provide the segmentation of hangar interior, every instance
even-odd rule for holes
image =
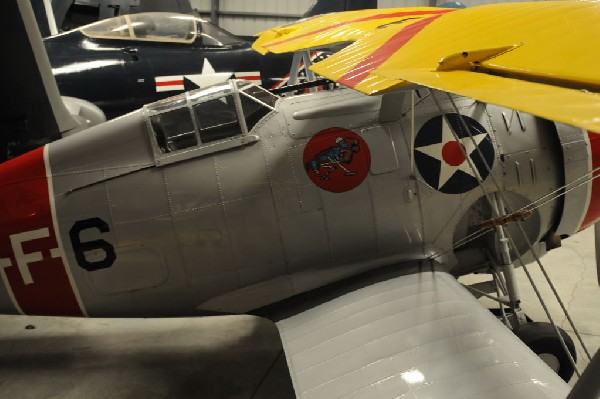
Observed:
[[[226,30],[239,35],[250,36],[274,26],[283,25],[301,17],[311,6],[315,2],[311,0],[284,0],[280,1],[272,0],[259,1],[219,0],[191,0],[192,8],[202,16],[210,20]],[[442,0],[423,1],[415,0],[371,0],[371,7],[375,8],[438,6],[446,2]],[[468,6],[496,3],[501,1],[489,1],[467,0],[460,2]]]
[[[212,398],[295,398],[278,330],[269,320],[256,316],[208,316],[188,318],[110,318],[88,319],[64,317],[0,315],[0,349],[2,381],[0,385],[0,396],[26,398],[52,397],[65,398],[181,398],[193,397]],[[543,257],[544,264],[592,356],[600,349],[600,299],[596,266],[594,227],[589,228],[563,241],[561,246]],[[190,5],[194,12],[236,35],[250,36],[274,26],[290,23],[301,17],[311,6],[313,0],[191,0]],[[546,321],[546,315],[523,270],[519,268],[517,275],[524,311],[533,321]],[[377,7],[440,6],[444,1],[423,1],[377,0]],[[548,309],[558,325],[574,337],[574,333],[556,300],[548,299]],[[577,365],[581,372],[590,362],[576,339]],[[477,274],[460,278],[461,283],[469,285],[483,280]],[[552,298],[552,289],[541,282],[539,289],[544,298]],[[534,281],[543,282],[543,275],[536,265],[531,265]],[[492,3],[488,1],[464,0],[466,7]],[[492,307],[492,302],[481,297],[482,304]],[[579,378],[575,375],[568,383],[573,387]]]

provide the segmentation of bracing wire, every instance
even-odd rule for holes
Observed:
[[[563,303],[546,271],[534,250],[531,243],[519,221],[517,221],[517,225],[529,249],[540,268],[555,296],[586,354],[591,360],[591,357],[566,308]],[[506,230],[506,234],[512,247],[525,271],[533,288],[545,311],[549,321],[552,325],[576,372],[580,375],[574,360],[567,348],[563,338],[552,318],[533,280],[526,269],[524,263],[510,234]],[[474,139],[468,126],[465,122],[450,94],[446,93],[447,96],[462,125],[475,146],[475,148],[481,159],[485,159]],[[484,161],[484,165],[488,172],[491,179],[506,207],[503,211],[508,210],[510,215],[513,213],[503,195],[499,185],[491,172],[491,167]],[[432,90],[428,90],[440,112],[445,118],[445,113]],[[479,185],[488,200],[492,206],[493,204],[489,194],[483,185],[482,179],[478,179]],[[475,173],[476,171],[469,157],[464,153],[464,149],[461,148],[466,160],[469,162],[469,166]],[[459,140],[457,134],[451,129],[456,140]],[[564,191],[558,195],[565,195]],[[547,201],[539,205],[540,206],[544,205]],[[597,176],[593,176],[590,180],[592,180]]]
[[[549,276],[535,251],[520,222],[518,220],[516,224],[529,250],[537,263],[562,310],[586,354],[591,362],[591,356],[588,350],[572,320],[569,313]],[[545,310],[548,318],[556,332],[559,339],[578,375],[579,375],[575,362],[567,349],[561,334],[559,334],[556,326],[547,310],[544,302],[535,285],[533,279],[529,280]],[[473,137],[469,129],[450,94],[446,93],[454,110],[457,114],[461,123],[465,129],[470,138],[474,142]],[[489,165],[484,162],[485,167],[486,167],[495,186],[509,213],[514,213],[510,208],[497,182],[491,173],[491,169]],[[514,241],[507,230],[506,234],[509,239],[514,251],[517,255],[521,264],[525,266],[514,242]],[[479,147],[475,147],[482,160],[484,158]],[[436,99],[436,104],[438,104],[438,109],[442,112],[441,108]],[[435,95],[431,92],[433,98],[435,99]],[[524,271],[527,269],[524,266]],[[489,196],[486,197],[490,200]]]
[[[593,170],[566,184],[557,189],[552,192],[541,197],[527,205],[517,210],[516,213],[526,210],[535,210],[550,203],[556,199],[567,194],[569,192],[591,182],[592,181],[600,177],[600,174],[592,175],[600,170],[600,166]],[[473,241],[491,231],[491,228],[482,228],[454,242],[451,248],[441,251],[435,253],[430,256],[431,259],[436,259],[456,249]],[[546,200],[533,207],[532,205],[536,204],[542,200]],[[567,187],[575,183],[578,182],[577,184],[567,189]],[[549,198],[550,194],[557,194]],[[583,181],[582,178],[586,178]]]

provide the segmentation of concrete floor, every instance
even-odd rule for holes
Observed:
[[[294,398],[278,334],[273,324],[264,319],[249,316],[161,319],[84,319],[14,316],[0,316],[0,397],[31,398],[182,398],[192,397],[211,398]],[[542,259],[592,355],[600,348],[600,291],[596,277],[592,228],[564,241],[562,248],[552,251]],[[546,320],[544,312],[520,269],[519,276],[524,310],[534,321]],[[571,331],[556,301],[548,301],[551,314],[567,331]],[[536,281],[543,281],[538,267],[531,265],[530,269]],[[579,367],[582,371],[588,362],[579,347]],[[544,298],[550,298],[550,288],[540,283]]]
[[[597,277],[594,244],[594,228],[589,228],[583,232],[570,238],[563,243],[563,247],[547,254],[542,260],[552,281],[556,284],[556,290],[563,301],[591,356],[595,354],[600,348],[600,288]],[[552,292],[547,284],[540,283],[540,291],[543,298],[548,298],[548,305],[551,315],[560,326],[569,333],[575,342],[578,349],[578,368],[582,373],[589,361],[578,342],[569,323],[556,300],[552,300]],[[522,284],[525,288],[522,297],[527,314],[535,321],[546,321],[547,317],[528,281]],[[545,281],[543,275],[537,265],[531,265],[530,269],[534,281]],[[520,270],[520,280],[526,280],[524,273]],[[569,383],[574,384],[577,380],[576,375]]]
[[[591,356],[595,354],[600,348],[600,289],[596,273],[596,265],[594,243],[594,227],[585,230],[563,241],[562,247],[551,251],[541,258],[542,263],[569,313],[579,333]],[[537,263],[527,266],[549,310],[550,314],[556,323],[571,335],[574,341],[578,352],[577,368],[581,373],[589,363],[589,359],[583,351],[559,304],[554,298],[552,291],[545,279]],[[522,308],[533,321],[548,321],[546,314],[522,268],[518,268],[517,275],[522,302]],[[459,279],[463,283],[469,284],[478,280],[478,276],[466,276]],[[574,385],[578,379],[576,373],[571,380],[569,385]],[[483,303],[490,307],[492,302],[483,298]]]
[[[276,328],[269,320],[249,316],[159,319],[89,319],[11,316],[3,316],[0,323],[0,398],[145,398],[294,398],[293,390]]]

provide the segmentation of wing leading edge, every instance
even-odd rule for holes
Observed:
[[[429,398],[433,397],[454,398],[497,398],[516,397],[539,398],[565,398],[569,391],[569,387],[451,276],[443,272],[424,272],[397,277],[370,285],[321,304],[277,323],[286,355],[297,398]]]
[[[600,26],[596,23],[600,16],[600,3],[589,1],[550,1],[546,2],[493,4],[458,10],[428,8],[420,9],[389,9],[385,17],[375,18],[377,10],[372,10],[359,22],[355,14],[345,13],[332,14],[267,32],[261,35],[255,46],[259,51],[285,52],[325,46],[337,43],[354,42],[327,59],[311,66],[316,73],[367,94],[378,94],[414,83],[513,108],[594,131],[600,131],[600,72],[596,65],[600,56]],[[307,21],[317,27],[311,31],[306,25]]]

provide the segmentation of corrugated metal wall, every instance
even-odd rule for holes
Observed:
[[[407,7],[424,6],[428,6],[432,5],[429,1],[425,0],[378,0],[378,8],[401,7]]]
[[[192,7],[200,12],[202,16],[210,20],[212,2],[218,3],[219,10],[218,25],[234,34],[243,35],[253,35],[271,27],[291,22],[297,17],[303,14],[315,0],[195,0],[191,0]],[[377,0],[379,8],[392,7],[433,6],[442,4],[451,0]],[[468,6],[483,4],[504,2],[520,0],[459,0],[464,4]]]
[[[256,0],[252,1],[246,0],[218,0],[219,12],[218,25],[223,28],[233,33],[240,35],[251,35],[275,26],[291,22],[304,13],[309,7],[314,0]],[[200,11],[201,15],[210,20],[211,0],[191,0],[192,7]],[[260,17],[261,14],[267,17]]]
[[[448,2],[455,1],[453,0],[430,0],[432,1],[424,0],[378,0],[378,7],[382,8],[389,7],[401,7],[424,6],[438,6]],[[468,7],[484,4],[500,3],[509,2],[524,1],[522,0],[457,0]],[[526,0],[529,1],[535,1],[533,0]]]

